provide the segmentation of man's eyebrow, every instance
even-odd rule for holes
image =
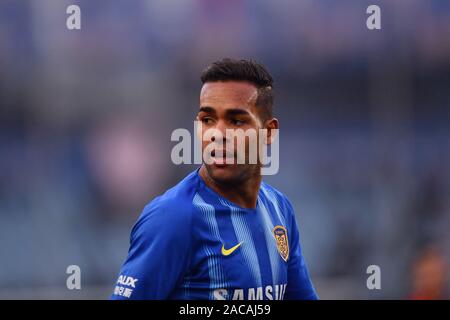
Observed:
[[[250,114],[247,110],[238,108],[234,108],[236,109],[230,109],[226,110],[226,112],[227,116],[244,115],[250,115]]]
[[[215,114],[216,112],[217,111],[213,108],[209,106],[203,106],[205,107],[200,107],[200,110],[199,108],[198,113],[203,112],[207,113],[211,113]]]

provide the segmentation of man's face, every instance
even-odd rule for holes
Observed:
[[[235,133],[231,138],[229,130],[227,135],[227,129],[242,129],[244,133],[249,129],[253,129],[258,135],[258,130],[264,127],[257,108],[255,104],[257,97],[257,88],[251,83],[239,81],[227,81],[225,82],[209,82],[204,84],[201,90],[200,97],[200,107],[197,118],[201,123],[201,131],[197,134],[201,134],[202,144],[202,151],[215,149],[211,154],[211,164],[206,163],[204,158],[204,163],[210,177],[217,182],[222,183],[235,183],[242,181],[259,172],[260,165],[254,162],[250,165],[249,161],[249,145],[253,144],[258,147],[258,140],[250,136],[236,135],[236,131],[231,131]],[[240,147],[237,143],[245,141],[245,164],[237,164],[237,153]],[[222,140],[219,139],[221,134]]]

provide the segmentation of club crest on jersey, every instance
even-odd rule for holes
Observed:
[[[283,260],[287,261],[289,257],[289,246],[286,227],[281,226],[275,226],[273,230],[273,232],[275,239],[278,251]]]

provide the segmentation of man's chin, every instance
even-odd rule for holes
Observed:
[[[228,164],[213,164],[207,165],[205,164],[209,176],[215,181],[219,183],[232,183],[240,180],[241,176],[240,171],[236,165]]]

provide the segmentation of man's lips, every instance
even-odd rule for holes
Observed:
[[[233,152],[226,150],[214,150],[211,152],[211,156],[214,157],[217,155],[217,157],[232,158],[236,157],[235,156],[235,152]]]
[[[232,164],[236,163],[236,155],[233,153],[229,151],[224,150],[220,151],[215,150],[211,152],[211,156],[214,160],[214,164],[219,165],[223,165]]]

